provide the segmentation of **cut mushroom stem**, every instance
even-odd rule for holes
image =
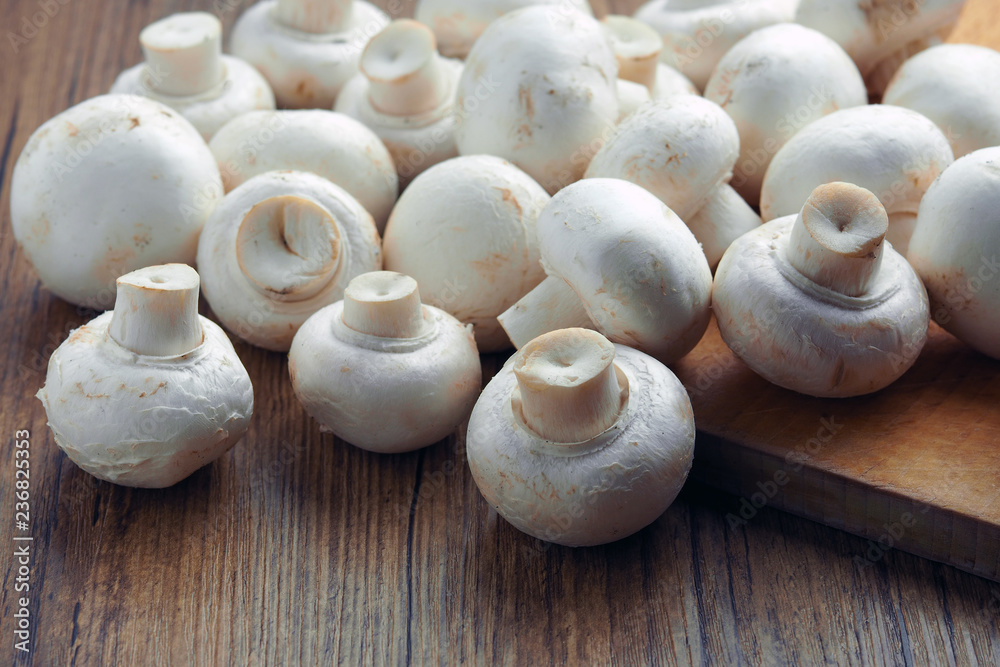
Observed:
[[[581,299],[563,279],[557,276],[548,276],[537,286],[497,318],[516,348],[520,349],[530,341],[547,332],[568,328],[582,328],[593,329],[594,325],[587,312]]]
[[[305,32],[317,34],[328,34],[342,32],[343,28],[351,21],[354,0],[277,0],[274,17],[279,22],[289,27]]]
[[[204,12],[188,12],[176,14],[150,24],[141,31],[139,37],[146,64],[146,83],[151,90],[163,95],[183,97],[195,95],[207,91],[225,80],[225,69],[221,57],[221,43],[222,27],[220,22],[214,15]]]
[[[361,56],[360,69],[369,81],[369,101],[374,108],[383,113],[396,116],[410,116],[430,111],[439,107],[447,95],[448,81],[441,67],[434,34],[428,27],[416,21],[404,19],[395,21],[370,40]]]
[[[609,34],[611,45],[619,67],[618,78],[641,84],[652,91],[656,83],[657,67],[663,46],[662,38],[653,28],[634,18],[618,15],[609,15],[602,20]]]
[[[155,356],[174,356],[186,354],[201,345],[204,335],[198,312],[200,280],[196,270],[184,264],[169,264],[136,270],[117,279],[117,296],[108,332],[111,338],[123,347],[138,355]]]
[[[378,271],[364,274],[353,279],[345,290],[342,319],[346,326],[361,333],[377,337],[401,339],[419,337],[426,328],[417,282],[411,277],[390,271]]]
[[[624,392],[614,365],[615,346],[598,332],[579,328],[570,328],[551,332],[533,340],[521,349],[515,357],[513,368],[520,394],[520,412],[526,426],[544,439],[559,443],[575,443],[587,441],[605,431],[617,421],[622,409]]]
[[[792,227],[785,256],[797,270],[817,284],[848,296],[860,296],[866,293],[881,264],[883,243],[888,227],[888,216],[878,198],[868,190],[852,184],[841,182],[832,182],[817,187],[808,198]]]

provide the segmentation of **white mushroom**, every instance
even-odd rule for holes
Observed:
[[[245,11],[234,24],[229,45],[232,53],[255,66],[270,83],[279,106],[286,108],[331,108],[342,87],[358,71],[358,60],[366,42],[390,22],[388,18],[379,8],[361,0],[261,0]]]
[[[817,31],[794,24],[779,24],[755,31],[737,43],[719,62],[705,89],[705,97],[718,104],[732,117],[740,134],[740,157],[735,166],[732,185],[750,205],[757,206],[764,174],[774,154],[800,129],[811,122],[838,109],[864,105],[868,102],[865,85],[851,58],[833,41]]]
[[[457,143],[461,155],[486,154],[501,156],[527,172],[551,194],[582,177],[590,159],[618,120],[617,69],[615,59],[600,23],[583,13],[543,4],[510,12],[491,24],[472,48],[459,83],[456,106],[458,110]]]
[[[419,21],[430,27],[434,31],[441,53],[446,57],[464,59],[468,54],[473,44],[487,27],[491,23],[504,14],[527,6],[540,4],[557,5],[561,11],[578,11],[591,15],[592,11],[588,0],[417,0],[414,16]]]
[[[380,137],[392,156],[402,189],[418,174],[433,165],[458,155],[455,134],[454,106],[457,82],[462,70],[462,62],[442,58],[437,55],[433,32],[416,21],[400,20],[393,22],[368,43],[361,58],[360,72],[347,83],[338,98],[335,109],[362,122]]]
[[[1000,360],[1000,224],[1000,148],[993,147],[979,150],[961,158],[947,168],[928,190],[921,203],[917,222],[910,244],[908,258],[926,286],[930,299],[932,316],[937,323],[979,352]]]
[[[776,219],[737,239],[725,254],[717,270],[713,295],[713,307],[723,340],[749,367],[772,383],[805,394],[824,397],[845,397],[870,393],[888,386],[912,366],[926,340],[929,318],[927,295],[918,277],[905,259],[884,240],[889,221],[884,208],[873,193],[849,183],[833,182],[816,187],[798,214]]]
[[[953,160],[948,140],[930,120],[914,111],[886,105],[868,105],[838,111],[813,122],[794,135],[776,154],[767,171],[762,188],[760,207],[764,221],[797,213],[816,186],[833,181],[843,181],[855,184],[874,192],[880,199],[889,216],[889,230],[887,238],[899,252],[905,254],[921,198],[928,187]]]
[[[194,263],[198,234],[223,191],[216,163],[197,130],[178,113],[148,98],[126,95],[104,95],[82,102],[47,121],[31,135],[15,166],[11,183],[11,221],[15,236],[46,288],[65,300],[96,309],[109,309],[115,300],[115,278],[140,267],[171,262]]]
[[[115,307],[72,332],[50,357],[45,385],[38,393],[57,444],[80,468],[100,479],[127,486],[158,488],[173,485],[232,448],[247,430],[253,409],[253,389],[249,377],[227,336],[218,325],[198,315],[198,274],[187,265],[169,264],[137,270],[118,278]]]
[[[381,232],[398,196],[398,179],[393,161],[383,142],[367,127],[346,115],[324,110],[304,110],[300,111],[260,111],[243,114],[225,125],[212,139],[210,147],[218,162],[226,192],[230,191],[251,177],[273,170],[295,170],[316,173],[343,188],[360,202],[372,216]]]
[[[692,233],[675,214],[651,194],[639,186],[619,179],[588,179],[562,189],[543,210],[536,224],[541,261],[549,277],[497,318],[518,349],[543,333],[566,327],[595,327],[612,341],[634,347],[669,365],[693,349],[705,332],[710,319],[711,270]]]
[[[222,25],[216,17],[204,12],[177,13],[146,26],[138,35],[146,61],[122,72],[113,83],[110,92],[146,96],[175,109],[191,122],[207,142],[220,127],[233,118],[247,111],[275,109],[274,96],[268,83],[254,67],[240,59],[221,54]]]
[[[702,245],[710,265],[713,269],[730,243],[740,235],[760,225],[760,218],[728,184],[739,153],[739,137],[735,124],[717,104],[696,96],[685,95],[643,106],[623,122],[593,158],[586,172],[586,177],[619,178],[638,184],[655,195],[685,222]]]
[[[930,48],[912,57],[899,68],[884,94],[883,103],[909,108],[922,114],[935,122],[949,140],[956,159],[981,148],[1000,145],[1000,88],[997,84],[1000,79],[1000,53],[990,48],[968,44],[946,44]]]
[[[289,371],[296,396],[311,416],[340,438],[363,449],[385,453],[405,452],[433,444],[453,432],[469,415],[481,388],[481,365],[471,329],[443,311],[421,303],[416,280],[397,273],[382,271],[357,276],[349,284],[342,300],[317,312],[299,329],[289,354]]]
[[[488,384],[474,408],[467,431],[466,452],[473,476],[486,501],[516,528],[540,539],[570,546],[588,546],[625,538],[651,523],[667,509],[683,486],[692,463],[696,427],[688,394],[670,370],[652,358],[629,347],[613,345],[597,332],[577,328],[554,331],[534,340],[520,350]]]
[[[418,283],[424,299],[474,327],[474,332],[480,352],[493,352],[509,347],[509,342],[496,317],[546,277],[540,265],[534,222],[549,200],[547,193],[524,172],[500,158],[489,156],[468,156],[448,160],[424,172],[405,190],[393,212],[383,242],[386,268],[412,276]]]
[[[703,89],[721,57],[738,41],[755,30],[774,24],[793,21],[797,0],[651,0],[638,8],[633,17],[650,25],[661,35],[665,47],[660,57],[664,63],[678,70],[692,81],[699,89]]]
[[[348,192],[310,172],[268,172],[251,179],[227,195],[206,223],[198,248],[198,264],[202,273],[204,295],[218,318],[233,333],[257,346],[273,350],[288,350],[297,329],[316,311],[341,299],[346,285],[354,276],[382,268],[379,240],[372,218]]]

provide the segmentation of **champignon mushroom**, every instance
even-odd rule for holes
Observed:
[[[501,158],[490,156],[468,156],[447,160],[423,172],[404,192],[392,213],[383,242],[386,269],[412,276],[416,280],[424,299],[466,323],[472,324],[479,349],[485,353],[509,348],[509,342],[496,317],[540,282],[546,276],[540,265],[534,222],[549,200],[547,193],[525,173]]]
[[[457,91],[457,144],[461,155],[488,154],[503,157],[528,173],[551,194],[582,177],[591,157],[618,120],[616,61],[599,22],[584,13],[549,5],[537,5],[510,12],[488,26],[469,54]]]
[[[586,179],[559,191],[541,213],[536,224],[542,265],[549,277],[497,318],[518,349],[543,333],[566,327],[594,327],[613,341],[638,349],[669,365],[690,351],[699,342],[709,323],[712,274],[694,236],[679,218],[651,193],[627,181],[615,179]]]
[[[416,281],[399,273],[380,271],[356,276],[346,288],[344,299],[313,314],[299,330],[289,353],[289,370],[295,394],[311,416],[337,436],[361,448],[382,453],[406,452],[433,444],[454,431],[468,417],[481,387],[481,366],[471,327],[433,306],[422,305]]]
[[[11,184],[11,219],[14,235],[45,286],[56,295],[75,304],[97,309],[109,309],[115,302],[115,278],[143,266],[173,262],[193,264],[200,230],[223,193],[216,162],[196,129],[178,113],[154,100],[132,95],[104,95],[82,102],[47,121],[31,135],[15,166]]]
[[[833,181],[844,181],[864,187],[877,195],[889,216],[888,239],[899,252],[905,254],[921,198],[928,187],[953,160],[948,140],[929,119],[911,110],[885,105],[868,105],[837,111],[813,122],[794,135],[775,155],[766,173],[762,188],[760,208],[764,221],[797,213],[816,186]]]
[[[540,539],[570,546],[596,545],[627,537],[654,521],[668,508],[684,484],[692,462],[696,426],[687,392],[671,371],[656,360],[636,350],[611,343],[595,331],[573,328],[550,332],[526,344],[486,386],[471,415],[466,438],[466,452],[473,476],[486,501],[516,528]]]
[[[868,100],[864,82],[853,61],[835,42],[817,31],[794,24],[779,24],[757,30],[741,40],[721,58],[705,89],[705,97],[721,106],[734,121],[740,136],[740,156],[734,168],[732,185],[751,206],[758,206],[763,177],[774,154],[800,129],[811,122],[838,109],[866,105]]]
[[[280,107],[331,109],[342,87],[358,71],[358,59],[366,42],[389,22],[388,17],[378,8],[362,0],[262,0],[248,8],[233,25],[230,46],[232,53],[255,66],[270,83]]]
[[[335,109],[362,122],[380,137],[392,156],[402,189],[418,174],[433,165],[458,155],[455,139],[454,105],[457,82],[462,70],[462,62],[441,58],[437,53],[433,33],[425,26],[413,20],[399,20],[393,22],[368,43],[361,58],[360,72],[347,83],[338,98]]]
[[[419,21],[430,27],[434,32],[441,53],[446,57],[464,59],[468,54],[473,44],[490,24],[504,14],[527,6],[540,4],[557,5],[564,11],[579,11],[592,16],[590,4],[585,0],[417,0],[414,16]]]
[[[663,62],[679,71],[691,80],[699,89],[703,89],[721,57],[738,41],[755,30],[774,24],[793,21],[797,0],[651,0],[638,8],[633,17],[653,27],[661,35],[665,47],[660,57]]]
[[[221,327],[198,315],[199,275],[190,267],[176,263],[140,269],[118,278],[115,307],[72,332],[50,357],[45,384],[37,395],[44,407],[55,441],[74,463],[99,479],[126,486],[157,488],[171,486],[228,451],[246,432],[253,410],[253,389],[248,374]]]
[[[923,281],[929,294],[932,316],[937,323],[979,352],[1000,360],[1000,206],[1000,148],[994,147],[975,151],[957,160],[931,185],[921,203],[916,226],[910,243],[908,259]]]
[[[1000,145],[1000,87],[996,86],[1000,78],[1000,53],[990,48],[968,44],[945,44],[930,48],[912,57],[899,68],[884,94],[883,103],[909,108],[922,114],[937,124],[948,139],[956,159],[979,149]]]
[[[760,218],[728,184],[739,153],[739,137],[735,124],[718,104],[693,95],[685,95],[645,105],[622,122],[589,164],[585,177],[618,178],[632,182],[653,193],[686,223],[702,246],[711,268],[715,267],[728,245],[740,235],[760,225]]]
[[[222,127],[211,140],[210,147],[218,163],[227,193],[251,177],[273,170],[295,170],[316,173],[343,188],[360,202],[372,216],[381,233],[398,195],[398,180],[394,163],[384,144],[371,130],[347,115],[324,110],[303,110],[299,111],[257,111],[243,114]]]
[[[138,35],[146,61],[122,72],[113,83],[110,92],[146,96],[175,109],[191,122],[207,142],[220,127],[233,118],[248,111],[275,109],[274,96],[268,83],[255,68],[242,60],[221,53],[221,22],[214,16],[204,12],[177,13],[146,26]]]
[[[268,172],[251,179],[228,194],[206,223],[198,248],[198,264],[201,268],[205,298],[218,318],[231,332],[255,345],[273,350],[287,351],[297,330],[314,312],[341,299],[346,285],[355,276],[381,268],[380,242],[372,218],[351,195],[325,179],[305,172]]]
[[[927,295],[919,278],[900,253],[883,241],[890,221],[879,199],[866,189],[848,183],[832,182],[815,188],[798,214],[773,220],[737,239],[725,254],[717,270],[713,294],[713,307],[723,340],[750,368],[772,383],[805,394],[823,397],[846,397],[870,393],[888,386],[911,367],[926,341],[929,318]]]

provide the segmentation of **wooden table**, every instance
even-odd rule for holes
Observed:
[[[416,453],[392,457],[368,454],[324,436],[293,399],[283,356],[236,343],[256,387],[256,414],[248,435],[234,451],[171,489],[139,492],[96,481],[75,467],[53,444],[34,393],[42,385],[47,357],[69,331],[93,316],[53,297],[40,284],[12,238],[8,220],[10,171],[29,134],[47,118],[84,99],[106,91],[117,71],[140,60],[137,31],[150,21],[175,11],[212,7],[229,26],[244,6],[237,0],[129,3],[124,0],[49,0],[57,9],[15,53],[4,37],[0,83],[2,318],[0,322],[0,426],[4,434],[0,480],[3,589],[0,660],[12,656],[22,664],[263,664],[516,662],[671,663],[1000,664],[1000,584],[891,549],[869,560],[869,541],[764,507],[744,525],[731,526],[726,514],[739,511],[738,500],[692,483],[652,527],[611,546],[576,550],[543,544],[517,532],[490,510],[470,478],[460,437]],[[14,433],[30,430],[32,537],[29,593],[18,593],[12,504]],[[978,40],[1000,11],[993,0],[971,0],[963,31]],[[1,26],[15,32],[42,10],[35,2],[2,0]],[[15,616],[20,596],[28,596],[32,638],[30,655],[12,650]],[[487,357],[485,369],[492,376],[503,358]],[[407,14],[411,3],[391,3]]]

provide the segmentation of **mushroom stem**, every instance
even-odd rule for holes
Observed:
[[[653,28],[634,18],[618,15],[609,15],[602,20],[610,36],[610,41],[619,67],[618,78],[641,84],[651,91],[655,88],[660,51],[664,48],[662,38]]]
[[[441,67],[433,32],[427,27],[416,21],[404,19],[392,22],[369,41],[362,54],[359,67],[369,82],[369,103],[377,110],[383,113],[396,116],[408,116],[430,111],[440,106],[447,93],[447,82]]]
[[[353,10],[353,0],[277,0],[274,17],[277,21],[286,26],[305,32],[316,34],[329,34],[341,32],[350,22]]]
[[[200,278],[195,269],[183,264],[167,264],[139,269],[118,278],[116,300],[108,333],[118,344],[136,354],[151,356],[175,356],[185,354],[200,346],[204,336],[198,313]]]
[[[797,270],[817,284],[848,296],[860,296],[866,293],[881,264],[883,241],[888,228],[888,217],[879,199],[870,191],[852,184],[841,182],[832,182],[817,187],[810,195],[793,224],[786,252],[787,259]]]
[[[188,12],[176,14],[150,24],[140,32],[139,40],[145,57],[145,83],[151,90],[164,95],[181,97],[194,95],[207,91],[225,79],[225,69],[221,59],[221,41],[222,27],[220,22],[214,15],[204,12]]]
[[[539,336],[552,331],[571,327],[593,329],[594,325],[579,297],[563,279],[557,276],[549,276],[497,318],[516,348],[520,348]]]
[[[352,279],[345,291],[342,315],[344,324],[351,329],[368,335],[387,338],[415,338],[423,332],[425,326],[417,282],[412,277],[389,271],[376,271],[360,275]]]
[[[603,432],[615,423],[622,409],[623,393],[614,364],[615,346],[599,333],[586,329],[572,328],[553,331],[535,339],[518,352],[514,360],[513,370],[519,387],[521,416],[526,426],[544,439],[560,443],[574,443],[587,441]]]

